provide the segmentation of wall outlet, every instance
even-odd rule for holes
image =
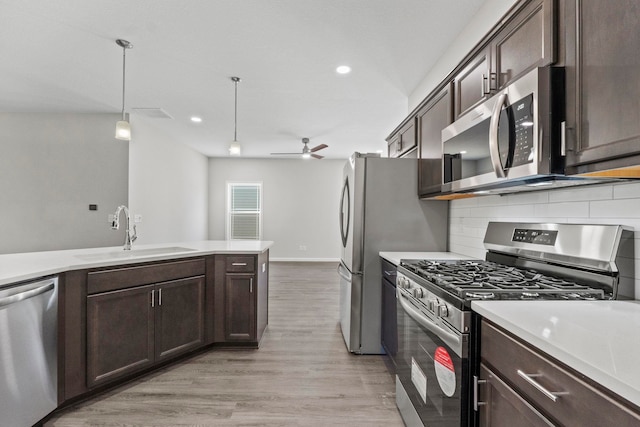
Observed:
[[[307,246],[305,245],[299,245],[299,250],[301,251],[305,251],[307,250]]]
[[[141,223],[143,220],[143,216],[140,214],[135,214],[134,217],[134,223]]]

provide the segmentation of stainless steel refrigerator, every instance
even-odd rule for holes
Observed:
[[[445,251],[447,247],[448,205],[447,201],[420,201],[417,194],[417,159],[406,159],[382,158],[377,155],[354,153],[345,166],[340,205],[340,231],[342,242],[341,261],[338,270],[341,279],[340,292],[340,323],[347,350],[359,354],[384,354],[381,342],[381,269],[379,251]]]

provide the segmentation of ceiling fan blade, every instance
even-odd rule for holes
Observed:
[[[318,159],[322,159],[325,157],[320,155],[315,154],[311,154],[311,157]]]
[[[310,152],[315,152],[325,148],[328,148],[328,145],[324,144],[321,144],[317,146],[311,149],[310,148]]]

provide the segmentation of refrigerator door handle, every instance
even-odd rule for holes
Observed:
[[[341,261],[337,268],[337,271],[340,276],[341,277],[348,282],[351,283],[352,279],[351,274],[348,269],[344,266],[343,262]]]

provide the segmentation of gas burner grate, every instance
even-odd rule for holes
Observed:
[[[548,276],[532,270],[521,269],[488,261],[476,261],[460,260],[452,261],[408,260],[401,263],[404,268],[442,288],[446,289],[459,297],[469,299],[605,299],[604,291],[583,285],[558,277]]]

